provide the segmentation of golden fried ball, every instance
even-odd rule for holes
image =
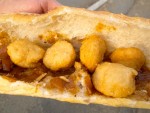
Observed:
[[[144,65],[145,61],[145,57],[142,51],[137,48],[133,47],[129,47],[131,48],[119,48],[114,51],[111,55],[110,57],[111,61],[115,63],[119,63],[132,68],[136,69],[137,71],[141,69],[140,68]]]
[[[82,43],[82,44],[80,48],[80,59],[83,65],[84,64],[89,70],[89,71],[93,72],[95,69],[98,63],[102,62],[104,55],[104,54],[106,50],[106,46],[104,40],[102,40],[99,36],[94,35],[87,37]]]
[[[110,63],[106,62],[99,65],[97,66],[96,70],[93,75],[92,78],[93,83],[96,90],[104,94],[105,95],[115,97],[125,97],[132,94],[135,90],[135,76],[137,75],[137,71],[131,68],[125,66],[121,64],[114,63]]]
[[[56,43],[49,48],[47,50],[43,59],[43,63],[44,63],[46,67],[54,71],[58,71],[59,70],[68,68],[72,66],[75,60],[76,55],[75,51],[73,47],[69,42],[65,41],[57,41]]]
[[[31,42],[27,40],[17,40],[13,42],[9,45],[8,44],[7,51],[7,52],[10,57],[10,58],[14,64],[15,64],[21,67],[26,68],[31,68],[35,67],[38,61],[43,58],[45,51],[45,50]]]

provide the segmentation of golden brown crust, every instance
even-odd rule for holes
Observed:
[[[93,95],[91,98],[91,103],[101,104],[106,105],[118,107],[118,106],[122,107],[126,107],[139,108],[145,108],[149,109],[150,107],[150,102],[148,101],[144,101],[134,100],[126,98],[112,98],[104,96],[97,95]]]
[[[120,47],[133,46],[139,48],[143,51],[146,56],[146,67],[150,68],[150,31],[150,20],[148,19],[140,18],[136,17],[136,18],[129,17],[122,15],[114,14],[106,12],[96,12],[88,11],[84,9],[71,8],[67,7],[61,7],[46,14],[41,15],[25,14],[4,14],[0,15],[0,29],[8,34],[11,40],[18,38],[28,38],[29,40],[44,46],[48,45],[50,44],[44,44],[42,39],[40,39],[40,35],[52,31],[61,34],[62,38],[68,40],[78,39],[82,39],[86,36],[92,34],[97,34],[102,36],[106,42],[108,49],[108,53],[112,52],[116,48]],[[91,96],[87,96],[75,97],[69,94],[60,94],[54,91],[52,94],[46,93],[45,89],[41,89],[37,84],[31,84],[19,81],[15,82],[10,81],[0,76],[0,93],[6,94],[17,95],[35,96],[39,97],[55,99],[62,101],[72,102],[73,103],[82,103],[86,104],[91,103],[108,105],[113,106],[123,106],[141,108],[146,108],[150,109],[150,102],[145,100],[139,100],[135,98],[134,99],[130,98],[114,98],[108,97],[101,95],[96,94]],[[55,37],[55,40],[58,40],[58,37]],[[46,42],[50,42],[47,39]],[[48,39],[51,40],[53,39]]]

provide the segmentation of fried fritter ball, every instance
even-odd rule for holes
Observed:
[[[144,65],[145,61],[145,57],[143,53],[140,49],[133,47],[129,47],[131,48],[119,48],[114,51],[111,55],[110,58],[113,63],[119,63],[125,65],[125,66],[133,68],[137,70],[138,72],[143,65]]]
[[[110,63],[106,62],[99,65],[97,66],[96,70],[93,75],[92,78],[93,83],[96,90],[104,94],[105,95],[115,97],[125,97],[132,94],[135,90],[135,76],[137,75],[137,71],[131,68],[125,66],[121,64],[114,63]]]
[[[104,41],[105,40],[102,40],[99,36],[93,35],[88,37],[82,42],[82,44],[80,48],[80,59],[83,65],[84,64],[89,70],[89,71],[93,72],[98,64],[98,63],[102,62],[104,55],[104,54],[106,50],[106,45]]]
[[[38,61],[43,58],[45,51],[44,49],[33,43],[27,40],[23,40],[24,39],[20,40],[17,40],[13,42],[9,45],[8,44],[7,51],[7,52],[10,57],[10,58],[14,64],[15,64],[21,67],[26,68],[31,68],[35,67]]]
[[[57,41],[56,43],[49,48],[47,50],[43,59],[43,63],[44,63],[46,67],[54,71],[57,71],[62,69],[66,69],[72,66],[75,60],[76,55],[75,51],[73,47],[69,42],[65,41]]]

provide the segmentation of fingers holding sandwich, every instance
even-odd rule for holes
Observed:
[[[1,0],[0,3],[0,13],[16,13],[21,12],[36,13],[44,13],[48,12],[48,11],[53,9],[59,6],[60,6],[60,2],[59,4],[56,0]]]

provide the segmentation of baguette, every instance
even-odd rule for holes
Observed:
[[[115,14],[107,12],[99,11],[90,11],[83,9],[74,8],[63,6],[49,12],[45,14],[40,15],[36,14],[0,14],[0,29],[1,31],[0,36],[1,40],[8,40],[12,42],[19,39],[27,39],[36,44],[45,48],[47,48],[52,45],[56,41],[61,39],[66,40],[72,43],[77,51],[81,45],[79,44],[86,36],[94,34],[101,36],[103,40],[105,40],[107,48],[106,55],[108,55],[117,48],[124,47],[135,47],[140,49],[144,53],[146,60],[145,66],[149,71],[150,67],[150,20],[142,18],[136,17],[128,17],[124,15]],[[55,99],[60,101],[64,101],[73,103],[94,104],[100,104],[112,106],[121,106],[137,108],[145,108],[150,109],[150,100],[149,102],[150,97],[147,96],[147,92],[144,90],[136,90],[134,94],[130,96],[123,98],[116,98],[105,96],[100,93],[94,93],[90,95],[85,95],[81,93],[85,91],[83,88],[78,95],[73,95],[67,92],[59,92],[55,90],[49,91],[41,86],[37,81],[31,83],[24,81],[18,80],[14,80],[6,76],[0,76],[0,93],[4,94],[17,95],[22,95]],[[76,69],[75,73],[80,73],[82,77],[80,83],[84,86],[83,78],[89,74],[83,69]]]

